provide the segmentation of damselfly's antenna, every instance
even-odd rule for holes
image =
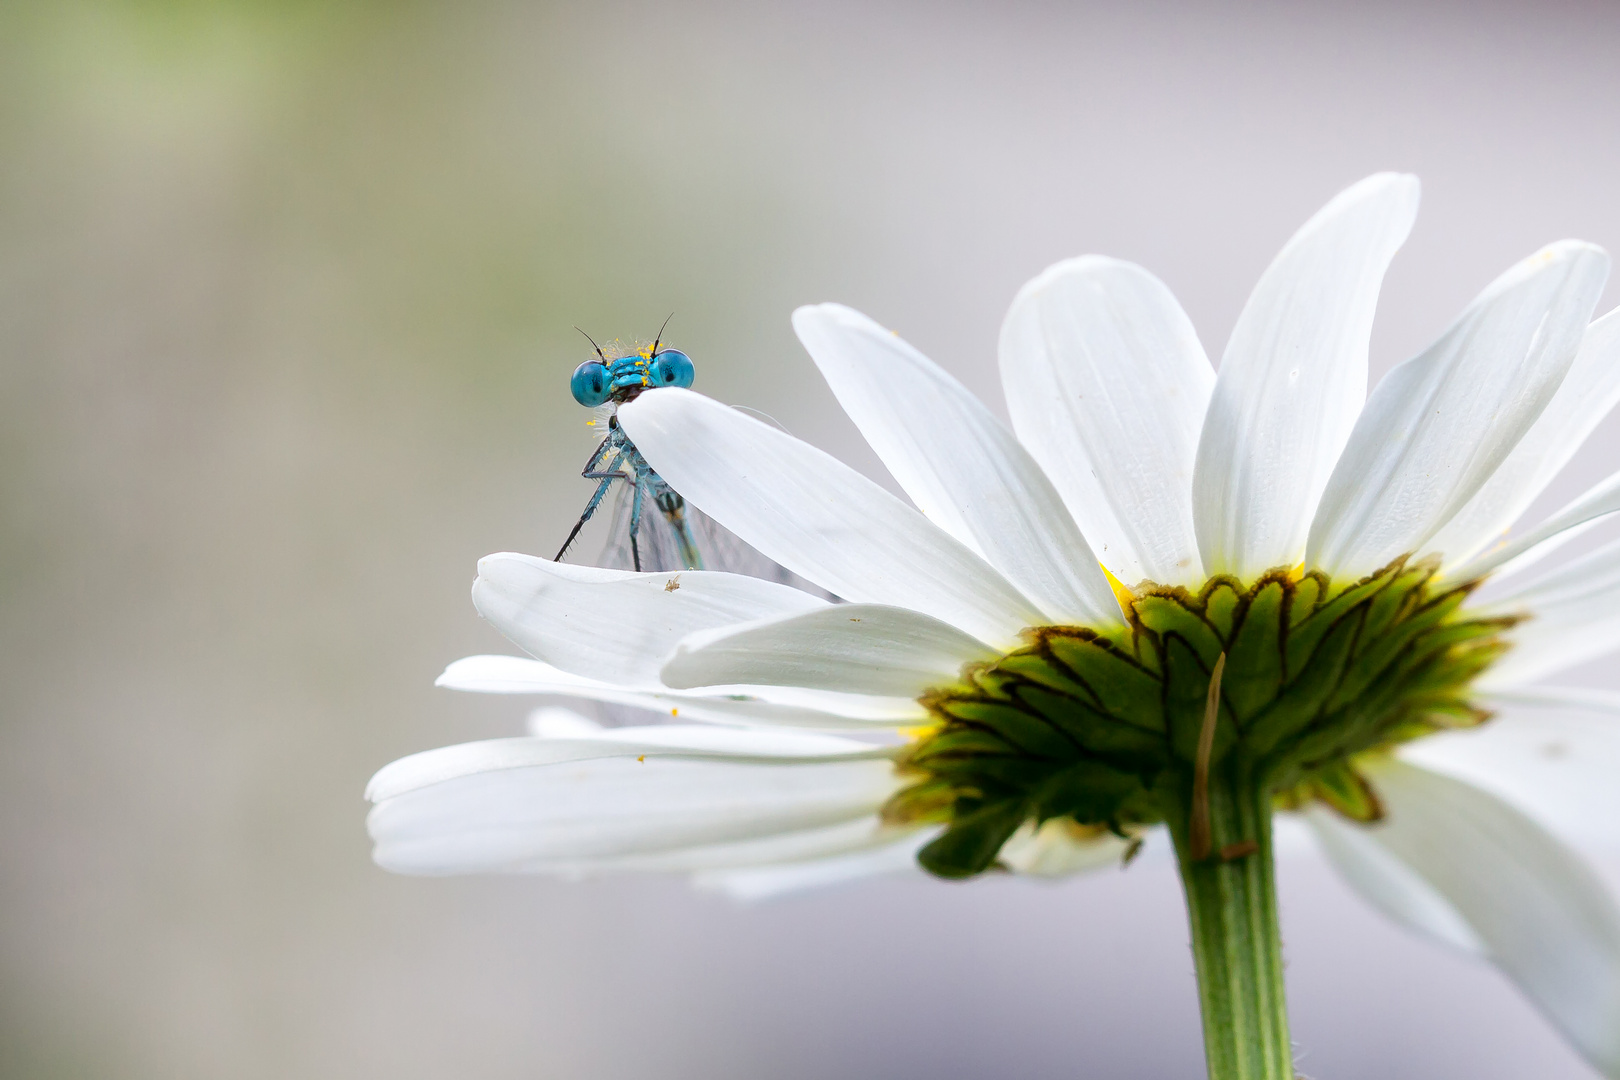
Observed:
[[[662,334],[668,323],[673,318],[673,311],[661,326],[655,341],[652,351],[652,355],[656,357],[658,350],[658,345],[661,341]]]
[[[592,345],[603,364],[606,365],[607,361],[599,345],[584,331],[576,325],[574,328],[583,335],[587,337],[587,339]]]

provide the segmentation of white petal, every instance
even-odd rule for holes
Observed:
[[[1312,805],[1303,814],[1327,858],[1364,898],[1393,920],[1446,945],[1477,955],[1486,954],[1486,945],[1455,907],[1419,874],[1382,845],[1371,830],[1348,821],[1333,811]]]
[[[1007,428],[960,383],[902,339],[860,313],[835,303],[797,309],[792,319],[795,330],[845,410],[907,494],[931,521],[977,552],[1042,609],[1050,621],[1091,625],[1120,622],[1119,607],[1091,549],[1045,473]]]
[[[883,833],[881,841],[859,849],[827,857],[700,873],[693,879],[698,886],[715,889],[741,901],[757,901],[871,877],[897,875],[926,876],[916,859],[916,852],[939,833],[937,828],[907,832],[896,839]]]
[[[1069,819],[1053,818],[1038,827],[1027,821],[1006,841],[998,855],[998,861],[1017,873],[1040,877],[1057,878],[1106,867],[1119,865],[1128,846],[1126,842],[1111,834],[1089,835],[1077,829]]]
[[[1620,715],[1620,691],[1580,686],[1552,686],[1539,684],[1530,686],[1506,686],[1489,688],[1482,696],[1487,705],[1526,706],[1539,708],[1562,709]]]
[[[1533,530],[1513,541],[1503,543],[1483,554],[1451,569],[1445,576],[1447,582],[1463,582],[1496,572],[1509,573],[1520,572],[1563,545],[1574,530],[1620,510],[1620,472],[1617,472],[1584,493]],[[1438,538],[1432,547],[1441,551]]]
[[[1521,589],[1475,609],[1484,614],[1500,613],[1521,614],[1530,616],[1508,633],[1514,647],[1483,674],[1478,684],[1482,690],[1528,683],[1620,648],[1620,541],[1614,541],[1593,551]]]
[[[1199,435],[1216,376],[1190,322],[1166,285],[1131,262],[1087,255],[1056,264],[1022,287],[1001,329],[999,353],[1003,385],[1015,429],[1023,443],[1045,463],[1068,508],[1104,563],[1125,583],[1194,584],[1203,576],[1192,519],[1192,480]]]
[[[1202,431],[1194,477],[1194,521],[1206,573],[1225,572],[1248,578],[1273,567],[1297,565],[1303,557],[1312,514],[1366,397],[1368,347],[1377,295],[1387,266],[1415,221],[1420,187],[1414,177],[1381,173],[1356,184],[1333,199],[1292,238],[1262,276],[1239,319],[1223,358]]]
[[[1490,957],[1596,1066],[1609,1075],[1620,1074],[1620,910],[1591,869],[1550,834],[1505,803],[1468,784],[1390,760],[1368,770],[1388,812],[1385,821],[1362,831],[1400,864],[1424,881],[1458,916]],[[1391,893],[1411,894],[1369,872],[1370,861],[1341,863],[1348,879],[1371,901],[1410,927],[1457,943],[1456,936],[1412,906],[1388,902]]]
[[[833,825],[771,834],[757,838],[682,848],[651,855],[635,855],[582,861],[563,872],[571,876],[625,871],[694,874],[694,885],[710,887],[713,876],[766,871],[795,866],[826,865],[849,859],[859,860],[896,847],[913,850],[917,829],[886,827],[876,814],[867,814]]]
[[[1314,832],[1301,813],[1279,813],[1273,815],[1273,828],[1272,843],[1274,858],[1279,861],[1298,857],[1304,854],[1317,854],[1319,847]],[[1143,853],[1137,857],[1138,861],[1146,856],[1149,849],[1145,844]]]
[[[1591,323],[1566,377],[1544,411],[1496,471],[1467,504],[1428,544],[1430,550],[1444,552],[1447,568],[1458,567],[1492,543],[1516,521],[1572,457],[1606,414],[1620,401],[1620,308]]]
[[[787,851],[766,846],[753,854],[764,862],[805,854],[792,835],[858,821],[868,822],[901,782],[887,760],[787,761],[662,753],[650,745],[644,756],[624,756],[638,747],[622,747],[620,754],[472,772],[382,799],[367,818],[376,861],[386,869],[417,874],[524,872],[576,874],[592,867],[664,857],[684,850],[786,837]],[[517,740],[557,749],[561,740]]]
[[[435,684],[452,689],[486,693],[551,695],[573,697],[645,709],[684,719],[735,725],[765,725],[823,729],[891,729],[925,722],[927,713],[913,698],[867,696],[786,687],[730,685],[704,688],[701,692],[636,690],[563,672],[534,659],[505,656],[475,656],[452,662]]]
[[[1040,611],[984,560],[881,487],[819,450],[744,414],[684,389],[664,388],[620,407],[619,420],[655,469],[691,502],[771,559],[847,600],[903,606],[935,616],[995,645],[1012,647],[1021,629],[1044,622]]]
[[[571,709],[554,706],[543,706],[530,710],[525,725],[529,735],[539,738],[588,738],[597,735],[604,729],[603,725]]]
[[[470,775],[612,757],[662,757],[746,759],[761,761],[858,757],[887,759],[892,752],[872,744],[830,735],[800,732],[747,730],[715,726],[674,724],[610,728],[574,737],[540,736],[510,737],[452,745],[410,755],[386,765],[369,781],[365,797],[377,803],[415,790]]]
[[[1531,692],[1520,692],[1517,702],[1494,694],[1479,699],[1487,705],[1507,705],[1503,712],[1476,728],[1445,732],[1411,742],[1400,749],[1400,759],[1470,783],[1518,805],[1567,842],[1596,853],[1620,854],[1620,763],[1620,726],[1615,723],[1620,704],[1614,692],[1542,687],[1538,689],[1544,700],[1535,703]]]
[[[1486,289],[1432,347],[1391,371],[1374,391],[1325,490],[1311,532],[1307,561],[1345,580],[1368,574],[1399,555],[1427,549],[1428,540],[1474,497],[1540,415],[1566,375],[1608,271],[1608,256],[1592,245],[1567,240],[1551,246],[1515,266]]]
[[[1503,581],[1533,568],[1566,545],[1605,523],[1608,515],[1604,514],[1593,517],[1546,537],[1495,568],[1490,574],[1489,586],[1498,586]],[[1439,585],[1468,580],[1457,573],[1453,573],[1438,581]],[[1480,600],[1471,598],[1471,603],[1478,604]],[[1491,592],[1500,592],[1500,589],[1492,588]]]
[[[683,640],[660,674],[667,685],[680,689],[721,684],[775,684],[844,692],[915,697],[930,687],[956,681],[965,663],[996,660],[998,654],[949,624],[908,609],[879,605],[849,604],[797,616],[702,632]]]
[[[562,670],[632,686],[657,686],[656,671],[676,642],[695,630],[828,606],[824,600],[788,586],[734,574],[694,571],[652,574],[559,563],[527,555],[502,553],[481,558],[472,598],[479,612],[520,648]]]

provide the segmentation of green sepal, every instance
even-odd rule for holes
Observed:
[[[1290,628],[1298,625],[1315,613],[1320,599],[1328,593],[1328,579],[1319,571],[1314,571],[1305,575],[1293,584],[1289,599],[1288,621]]]
[[[954,698],[941,701],[938,705],[938,712],[948,719],[988,729],[1011,744],[1015,750],[1031,756],[1062,760],[1072,757],[1076,749],[1076,742],[1069,737],[1050,719],[1010,702],[965,698]]]
[[[1232,638],[1228,651],[1228,664],[1234,672],[1244,672],[1244,677],[1223,681],[1223,694],[1239,721],[1247,721],[1277,697],[1282,687],[1284,675],[1282,636],[1282,614],[1287,592],[1283,581],[1270,580],[1256,590],[1247,606],[1243,621]]]
[[[961,879],[982,873],[994,864],[1001,848],[1031,813],[1025,800],[1011,799],[983,805],[957,816],[947,830],[920,850],[917,857],[924,869],[942,878]]]
[[[1098,698],[1085,682],[1073,676],[1069,667],[1056,663],[1039,650],[1020,650],[1005,657],[997,666],[1001,669],[1051,691],[1067,695],[1094,705],[1098,705]]]
[[[1052,718],[1082,750],[1128,769],[1143,769],[1161,767],[1165,761],[1165,744],[1162,736],[1125,723],[1068,696],[1056,694],[1042,687],[1032,685],[1021,688],[1018,693],[1019,700],[1035,711]]]
[[[1151,630],[1162,640],[1174,638],[1182,641],[1196,653],[1208,671],[1226,646],[1212,625],[1186,601],[1185,594],[1178,596],[1172,594],[1149,594],[1136,599],[1134,606],[1140,624]]]
[[[1316,801],[1321,801],[1348,819],[1366,824],[1381,820],[1384,815],[1382,804],[1373,788],[1348,760],[1337,760],[1312,771],[1294,784],[1276,793],[1274,802],[1278,809],[1299,810]]]
[[[952,727],[928,738],[910,749],[905,758],[905,763],[919,767],[927,767],[931,761],[950,756],[997,754],[1011,754],[1016,752],[1016,747],[993,731],[974,727]]]
[[[1349,616],[1356,617],[1359,625],[1358,611],[1384,587],[1385,581],[1377,575],[1343,590],[1325,603],[1319,604],[1309,616],[1290,628],[1285,651],[1285,663],[1289,678],[1304,669],[1323,640]]]
[[[1094,762],[1080,761],[1048,778],[1036,791],[1034,800],[1037,820],[1042,822],[1053,817],[1066,816],[1083,825],[1105,824],[1115,820],[1126,800],[1145,787],[1140,777],[1123,773]]]
[[[1305,729],[1317,715],[1337,684],[1359,629],[1359,618],[1353,610],[1337,621],[1312,649],[1309,660],[1269,707],[1249,723],[1246,733],[1246,741],[1256,755],[1267,755],[1285,739]]]
[[[1375,680],[1386,677],[1390,669],[1421,635],[1425,635],[1454,611],[1461,598],[1449,596],[1419,608],[1413,595],[1396,596],[1391,590],[1373,600],[1366,624],[1360,630],[1360,651],[1346,669],[1338,687],[1326,707],[1331,710],[1353,703],[1365,693]],[[1445,644],[1431,635],[1422,642],[1422,652],[1428,653]],[[1405,611],[1406,616],[1397,622],[1392,618],[1381,618],[1375,623],[1375,616],[1384,616],[1396,606]]]
[[[934,778],[909,786],[894,794],[884,805],[880,812],[880,818],[885,824],[904,825],[949,822],[959,794],[953,783],[944,778]]]
[[[1208,583],[1202,593],[1204,616],[1222,640],[1230,641],[1244,595],[1239,584],[1232,578],[1220,577]]]
[[[1143,730],[1162,733],[1166,730],[1161,700],[1161,682],[1158,676],[1112,643],[1092,635],[1083,636],[1057,632],[1058,628],[1048,628],[1048,632],[1036,632],[1037,644],[1030,649],[1058,666],[1070,678],[1081,683],[1093,697],[1101,710]]]
[[[1314,772],[1310,779],[1316,796],[1349,819],[1363,823],[1371,823],[1382,819],[1384,812],[1381,802],[1368,782],[1353,767],[1349,761],[1341,759],[1326,765]]]

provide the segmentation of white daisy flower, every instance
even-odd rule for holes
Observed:
[[[1605,1075],[1620,1076],[1620,913],[1572,845],[1613,830],[1618,738],[1601,729],[1553,763],[1529,750],[1546,729],[1514,712],[1523,706],[1620,713],[1620,695],[1543,687],[1539,680],[1620,646],[1620,542],[1545,572],[1545,556],[1620,505],[1620,473],[1515,539],[1508,532],[1620,398],[1620,312],[1588,324],[1610,265],[1601,249],[1569,240],[1544,248],[1493,281],[1431,348],[1396,368],[1367,396],[1367,348],[1382,275],[1416,218],[1417,180],[1386,173],[1339,194],[1292,238],[1258,282],[1215,372],[1170,290],[1141,267],[1093,255],[1053,265],[1018,293],[1001,331],[1000,364],[1013,430],[920,352],[861,314],[831,303],[796,311],[794,327],[840,401],[916,508],[814,447],[691,391],[661,388],[621,407],[620,424],[664,480],[753,547],[846,602],[724,573],[631,574],[504,554],[482,560],[473,596],[479,611],[533,658],[473,657],[450,666],[440,684],[468,690],[580,697],[663,712],[676,722],[607,730],[545,711],[531,736],[431,750],[382,769],[370,787],[377,862],[400,872],[680,870],[748,896],[919,865],[948,878],[995,868],[1056,875],[1116,861],[1145,831],[1167,826],[1186,888],[1212,1077],[1291,1076],[1272,873],[1272,810],[1296,811],[1355,889],[1404,925],[1492,960]]]

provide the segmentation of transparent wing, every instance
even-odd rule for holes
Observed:
[[[676,536],[651,496],[644,488],[641,520],[635,543],[640,555],[640,569],[644,572],[662,572],[689,569],[683,561]],[[635,569],[634,553],[631,546],[630,524],[636,486],[632,480],[614,484],[607,539],[597,565],[617,569]]]
[[[834,595],[794,573],[764,555],[688,502],[686,509],[691,528],[710,567],[782,583],[830,600],[837,599]]]
[[[769,559],[687,501],[681,513],[705,569],[725,571],[782,583],[830,600],[837,597]],[[675,528],[658,507],[650,491],[644,491],[641,524],[637,538],[642,572],[677,572],[688,569]],[[596,565],[619,569],[634,569],[630,532],[634,485],[628,481],[614,484],[608,538]]]

